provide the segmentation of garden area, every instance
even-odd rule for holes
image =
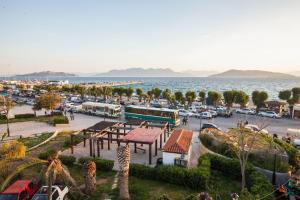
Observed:
[[[254,132],[244,128],[244,140],[246,145],[251,143],[254,138],[255,141],[249,153],[249,162],[256,166],[264,169],[273,170],[274,166],[274,154],[276,154],[276,170],[279,172],[288,172],[290,169],[290,165],[298,169],[300,165],[297,149],[291,145],[276,138],[272,138],[272,137],[266,134]],[[200,138],[201,142],[205,147],[214,152],[221,155],[231,158],[237,158],[237,148],[239,148],[238,144],[240,135],[237,129],[232,129],[225,133],[218,130],[208,129],[201,132]],[[248,151],[246,146],[245,151]]]

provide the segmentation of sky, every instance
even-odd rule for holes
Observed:
[[[230,69],[257,69],[282,72],[300,71],[300,0],[293,0],[200,0],[80,0],[25,0],[0,0],[0,74],[16,74],[48,70],[55,71],[92,73],[133,67],[154,68],[170,68],[176,71],[190,70],[223,71]]]

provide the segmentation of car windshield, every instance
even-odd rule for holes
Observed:
[[[17,200],[18,199],[18,195],[16,194],[0,194],[0,200]]]
[[[39,195],[33,195],[35,196],[31,199],[34,200],[48,200],[47,194],[37,194]]]

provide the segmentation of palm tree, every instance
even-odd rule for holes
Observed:
[[[235,103],[239,104],[241,108],[244,108],[247,104],[249,101],[249,95],[248,95],[243,91],[236,91],[236,93],[234,103]]]
[[[147,90],[148,101],[151,102],[153,100],[154,94],[153,90],[149,90],[148,92]]]
[[[134,92],[134,89],[132,87],[128,87],[130,88],[127,88],[125,92],[129,102],[129,100],[130,100]]]
[[[184,102],[184,97],[182,92],[180,91],[176,91],[174,95],[175,95],[175,97],[176,101],[181,103]]]
[[[165,89],[162,93],[162,97],[168,101],[169,104],[171,100],[172,93],[170,89]]]
[[[128,182],[129,172],[130,154],[130,148],[128,144],[124,145],[126,146],[122,146],[118,147],[117,151],[117,155],[119,164],[119,199],[125,200],[126,199],[130,199],[129,193]]]
[[[236,95],[237,95],[237,91],[233,90],[226,90],[228,91],[224,91],[223,94],[224,100],[228,109],[232,107],[232,106],[235,101]]]
[[[196,99],[196,93],[193,91],[187,91],[185,95],[187,101],[189,106],[191,106],[192,102]]]
[[[103,86],[102,89],[102,94],[104,98],[105,102],[106,102],[108,98],[112,96],[113,91],[112,87],[108,86]]]
[[[55,183],[58,175],[66,181],[72,184],[80,193],[81,195],[81,192],[77,186],[77,185],[75,181],[70,174],[67,168],[67,167],[64,166],[58,158],[58,154],[56,154],[54,155],[49,157],[48,160],[48,165],[45,171],[44,175],[47,182],[48,188],[48,199],[51,200],[51,193],[52,183]]]
[[[206,96],[205,90],[204,92],[203,90],[199,92],[200,101],[201,101],[203,105],[205,104],[205,100]]]
[[[160,96],[162,92],[162,90],[158,88],[153,88],[155,89],[152,89],[154,97],[155,97],[155,99],[159,100]]]
[[[139,102],[141,102],[143,94],[143,89],[142,88],[138,88],[137,87],[136,92],[139,97]]]
[[[87,194],[91,194],[96,191],[96,166],[95,162],[91,161],[86,161],[84,165],[84,170],[85,188],[85,193]]]
[[[215,106],[221,101],[222,95],[219,93],[215,91],[209,91],[208,94],[208,96],[212,104]]]

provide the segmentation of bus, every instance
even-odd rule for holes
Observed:
[[[84,102],[82,105],[81,112],[93,115],[105,116],[110,117],[120,117],[121,113],[121,105],[110,104],[106,103],[90,102]]]
[[[165,122],[169,122],[171,125],[178,126],[180,125],[180,120],[178,110],[169,109],[165,108],[143,107],[131,105],[130,105],[126,107],[125,108],[125,118],[128,119],[136,119],[148,121]]]

